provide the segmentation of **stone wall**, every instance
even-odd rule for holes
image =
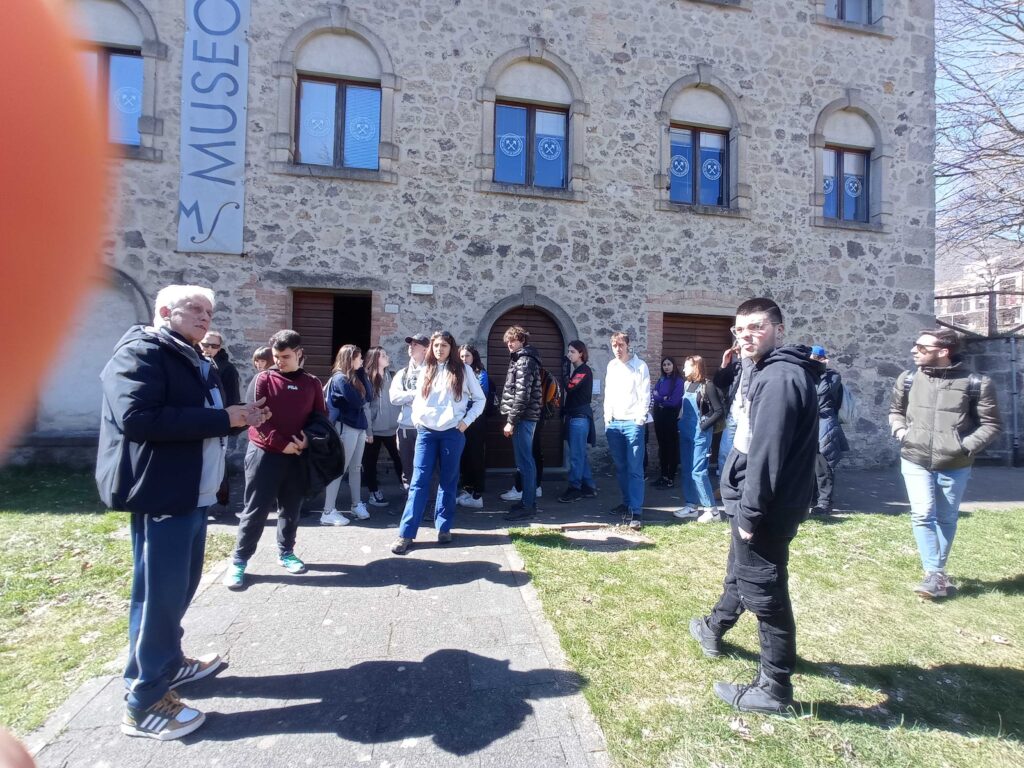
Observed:
[[[757,295],[775,297],[787,315],[787,339],[824,345],[862,403],[862,419],[851,432],[855,465],[889,464],[896,455],[884,428],[887,393],[914,333],[933,319],[933,3],[887,3],[886,35],[816,24],[814,2],[757,0],[736,5],[687,0],[466,2],[357,0],[330,12],[370,30],[386,45],[395,73],[393,183],[289,174],[271,162],[281,96],[275,70],[288,36],[302,24],[329,12],[305,0],[252,0],[244,255],[186,254],[175,252],[183,25],[181,0],[143,0],[168,55],[156,61],[156,112],[163,131],[152,139],[159,161],[112,160],[119,178],[107,262],[135,279],[151,297],[165,283],[184,281],[212,284],[219,298],[216,321],[235,360],[246,364],[253,347],[291,321],[291,289],[365,290],[373,293],[374,339],[403,361],[401,338],[414,331],[447,327],[460,342],[475,341],[479,321],[489,309],[529,284],[565,309],[593,350],[592,363],[600,378],[609,358],[606,339],[613,329],[626,329],[638,342],[638,350],[656,371],[662,312],[729,314],[741,300]],[[475,191],[484,122],[479,90],[492,63],[508,51],[527,46],[555,54],[577,77],[587,106],[577,114],[585,166],[571,199]],[[659,156],[659,111],[670,85],[699,71],[731,90],[749,135],[742,157],[750,208],[734,216],[658,204],[667,159]],[[815,226],[813,132],[824,107],[851,94],[872,109],[891,157],[883,187],[891,207],[886,228]],[[412,296],[412,282],[433,284],[433,296]],[[399,314],[380,313],[384,304],[399,305]]]

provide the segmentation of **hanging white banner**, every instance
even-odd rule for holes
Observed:
[[[244,166],[246,129],[250,0],[185,0],[185,28],[181,96],[181,147],[177,251],[241,254],[244,213]]]

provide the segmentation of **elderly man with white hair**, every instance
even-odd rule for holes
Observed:
[[[208,331],[214,311],[214,294],[206,287],[173,284],[157,293],[153,326],[135,325],[125,333],[101,374],[103,396],[96,478],[101,498],[111,509],[130,511],[134,567],[129,619],[129,658],[125,673],[127,708],[120,728],[128,735],[167,740],[182,737],[202,725],[206,715],[182,703],[174,688],[212,674],[222,662],[216,653],[196,660],[183,655],[181,621],[201,578],[206,538],[206,508],[213,503],[224,471],[225,439],[233,429],[262,424],[270,415],[262,402],[227,406],[216,368],[196,347]]]

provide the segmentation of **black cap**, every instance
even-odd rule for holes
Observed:
[[[405,338],[406,344],[417,344],[425,347],[429,347],[429,339],[425,334],[420,333]]]

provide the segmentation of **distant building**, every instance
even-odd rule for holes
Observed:
[[[1024,325],[1024,266],[1007,272],[996,272],[991,278],[978,276],[944,282],[936,286],[935,312],[938,320],[983,335],[989,334],[990,300],[990,291],[995,292],[995,326],[992,330],[997,335],[1013,332],[1024,337],[1024,330],[1020,326]],[[1006,292],[1016,292],[1017,295],[1006,295]],[[943,298],[952,295],[956,298]]]

